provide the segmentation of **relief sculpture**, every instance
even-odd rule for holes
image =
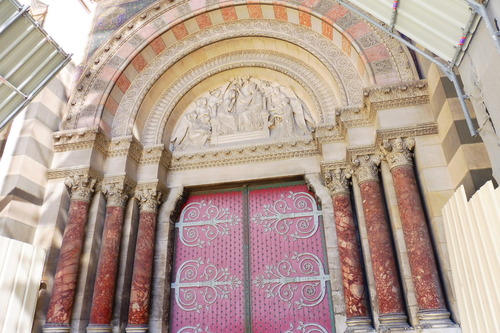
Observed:
[[[205,146],[214,146],[226,143],[270,138],[275,139],[309,135],[315,122],[306,106],[293,90],[277,83],[248,77],[234,78],[221,87],[205,94],[194,102],[180,121],[171,138],[172,150],[180,149],[199,148]]]

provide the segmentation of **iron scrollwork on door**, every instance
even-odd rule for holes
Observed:
[[[174,226],[179,229],[179,233],[180,241],[185,245],[189,247],[198,247],[202,248],[205,244],[209,245],[217,237],[229,234],[230,228],[241,222],[241,218],[236,215],[231,215],[228,208],[214,206],[210,200],[209,202],[203,201],[191,203],[184,208],[182,212],[178,223]],[[204,233],[204,240],[200,234],[200,229]]]
[[[175,299],[179,307],[185,311],[194,311],[199,312],[203,308],[209,309],[210,306],[219,299],[228,298],[230,291],[240,286],[243,282],[238,278],[230,275],[228,268],[218,268],[207,260],[205,261],[201,258],[194,260],[189,260],[185,262],[180,266],[176,275],[176,282],[171,284],[171,288],[175,291]]]
[[[263,211],[256,214],[252,217],[251,221],[264,227],[264,232],[274,231],[279,234],[284,236],[285,240],[289,236],[293,240],[309,238],[317,231],[319,224],[319,218],[322,214],[322,211],[317,209],[316,203],[314,197],[308,193],[304,192],[291,192],[286,196],[282,194],[280,199],[273,203],[264,205]]]
[[[295,253],[290,259],[286,254],[284,259],[276,265],[266,266],[266,270],[264,274],[257,276],[253,282],[255,286],[266,290],[267,298],[277,297],[283,301],[288,302],[291,308],[293,299],[297,299],[293,302],[299,310],[303,307],[312,307],[321,303],[326,293],[326,282],[330,280],[330,276],[326,274],[321,260],[315,255],[310,253]]]

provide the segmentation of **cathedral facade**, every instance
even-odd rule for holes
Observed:
[[[443,223],[442,207],[461,185],[470,196],[493,176],[487,148],[479,136],[470,138],[453,87],[437,68],[335,1],[97,1],[85,61],[58,77],[11,127],[2,156],[9,169],[3,185],[2,237],[29,244],[45,254],[38,259],[39,275],[34,274],[36,293],[32,297],[31,332],[338,332],[463,332]]]

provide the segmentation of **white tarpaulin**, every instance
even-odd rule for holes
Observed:
[[[471,34],[477,26],[479,18],[470,8],[465,0],[350,0],[346,1],[365,11],[424,47],[452,65],[458,64],[469,41]]]

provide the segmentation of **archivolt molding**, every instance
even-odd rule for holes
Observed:
[[[140,104],[152,86],[166,70],[188,54],[206,45],[222,40],[241,37],[254,36],[277,38],[298,45],[314,55],[325,65],[340,87],[342,96],[342,104],[360,105],[362,101],[362,94],[363,84],[357,70],[346,55],[342,52],[327,38],[306,28],[285,22],[265,20],[253,20],[236,22],[211,27],[192,35],[168,49],[154,59],[151,64],[138,75],[125,94],[118,108],[112,127],[112,136],[120,136],[130,134],[134,119]]]
[[[244,20],[220,25],[216,25],[193,34],[183,40],[176,43],[156,57],[134,80],[120,103],[115,119],[116,123],[125,123],[130,111],[136,112],[142,100],[156,80],[171,66],[190,53],[206,45],[223,40],[241,37],[255,36],[277,38],[300,46],[318,58],[328,69],[335,78],[341,87],[345,88],[343,104],[360,104],[362,99],[361,92],[363,84],[356,69],[347,56],[329,39],[307,28],[286,22],[267,20]],[[88,79],[79,84],[79,91],[72,102],[74,108],[73,115],[76,111],[81,117],[96,115],[103,105],[87,105],[86,98],[92,92],[104,92],[105,96],[112,89],[107,83],[98,77],[104,66],[104,62],[100,62],[103,64],[94,70],[88,69],[85,75]],[[114,68],[122,67],[125,60],[117,55],[110,56],[105,63]],[[123,129],[113,124],[112,136],[124,136],[130,134],[130,125]],[[65,128],[76,126],[77,118],[75,114],[64,124]]]
[[[184,75],[167,88],[150,113],[143,132],[142,142],[146,145],[162,142],[166,123],[175,106],[184,95],[196,85],[212,75],[231,69],[241,67],[258,67],[271,69],[282,73],[299,82],[312,98],[319,116],[319,122],[333,123],[334,109],[338,104],[333,93],[320,74],[305,64],[296,59],[273,52],[256,50],[252,52],[234,52],[217,57],[195,68]],[[329,110],[332,115],[327,115]]]

